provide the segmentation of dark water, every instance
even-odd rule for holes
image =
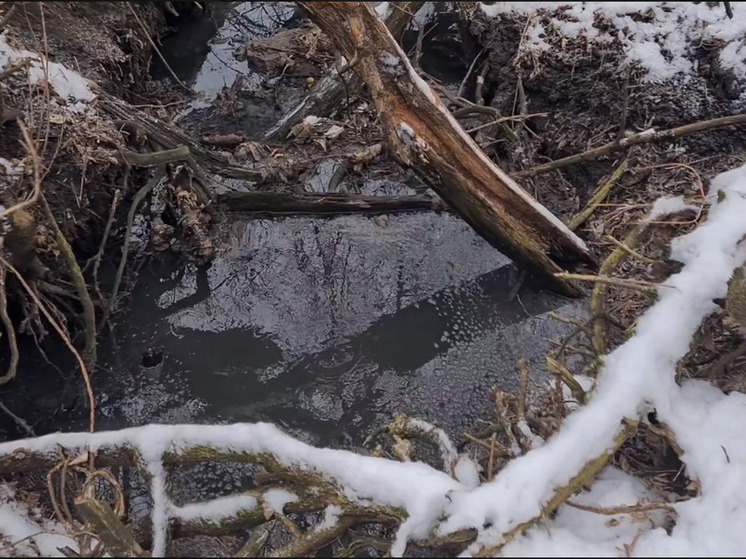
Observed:
[[[153,259],[142,269],[127,312],[119,316],[112,336],[102,336],[94,382],[99,401],[99,429],[163,422],[193,422],[272,421],[307,440],[323,444],[349,445],[398,412],[420,415],[459,435],[490,407],[486,393],[491,386],[516,387],[515,362],[520,355],[529,358],[538,377],[551,340],[566,329],[544,315],[557,307],[573,314],[575,306],[526,283],[515,298],[508,300],[511,283],[510,263],[453,214],[421,213],[370,218],[349,215],[330,219],[293,218],[234,222],[229,227],[223,252],[208,268],[185,267],[167,256]],[[44,346],[54,366],[48,364],[31,348],[13,388],[0,390],[2,400],[26,417],[38,432],[86,428],[85,407],[71,399],[77,389],[77,372],[65,349],[52,340]],[[231,53],[223,39],[234,31],[236,14],[259,14],[258,3],[244,3],[217,16],[212,42],[200,64],[172,61],[175,69],[208,98],[236,76],[232,58],[219,70],[211,55]],[[192,30],[169,38],[169,52],[194,51],[206,32]],[[373,195],[409,191],[402,183],[367,181],[363,190]],[[12,437],[15,428],[0,414],[0,427]]]

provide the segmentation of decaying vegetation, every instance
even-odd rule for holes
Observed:
[[[730,192],[707,197],[708,183],[717,174],[743,164],[746,141],[743,84],[717,65],[715,41],[693,49],[699,63],[687,82],[649,82],[639,64],[625,63],[621,45],[564,36],[555,24],[570,17],[562,10],[539,10],[527,16],[507,12],[491,18],[472,2],[455,7],[468,70],[457,92],[435,82],[418,64],[428,25],[411,21],[423,2],[393,2],[388,19],[380,18],[369,4],[318,2],[305,6],[312,22],[292,31],[295,43],[308,48],[280,61],[282,76],[300,60],[317,73],[299,104],[257,141],[235,133],[192,134],[169,121],[169,102],[178,103],[186,92],[142,81],[170,5],[7,3],[0,3],[1,46],[38,55],[0,61],[0,318],[8,359],[0,385],[10,385],[19,370],[19,336],[59,336],[75,358],[88,399],[91,433],[0,444],[0,478],[14,486],[14,499],[53,517],[69,536],[60,551],[67,556],[143,556],[206,549],[236,556],[307,556],[324,549],[344,558],[373,553],[494,555],[567,507],[671,530],[677,520],[676,503],[703,496],[699,481],[687,469],[676,431],[645,407],[621,419],[599,453],[587,456],[533,508],[483,526],[453,527],[450,492],[429,503],[428,525],[409,526],[415,513],[363,486],[348,472],[325,468],[335,451],[308,448],[264,426],[213,427],[190,438],[186,430],[155,427],[110,436],[96,433],[96,396],[89,381],[96,368],[96,342],[125,303],[143,248],[130,250],[136,219],[148,205],[150,250],[175,250],[195,262],[213,259],[219,244],[218,223],[234,213],[327,215],[350,212],[454,211],[519,263],[566,295],[588,295],[588,316],[579,319],[553,315],[572,329],[545,360],[550,383],[534,385],[525,360],[515,364],[521,390],[511,394],[496,388],[484,395],[494,404],[494,416],[455,443],[437,427],[399,414],[364,444],[386,469],[394,462],[426,462],[421,471],[455,493],[497,482],[568,426],[567,417],[593,402],[611,351],[634,339],[640,316],[660,299],[668,278],[682,267],[670,258],[671,241],[707,223],[708,215]],[[744,392],[743,276],[736,274],[722,302],[723,312],[708,313],[676,369],[676,382],[702,378],[726,394]],[[319,194],[303,192],[292,182],[331,154],[353,172],[374,165],[411,169],[431,189],[412,196],[374,197],[337,190]],[[171,473],[197,463],[238,463],[254,487],[231,501],[179,506],[169,495]],[[614,508],[586,505],[575,499],[610,465],[642,481],[658,499]],[[95,100],[62,94],[50,60],[91,78]],[[70,45],[83,44],[70,30],[70,22],[104,22],[98,31],[76,26],[95,47],[80,68],[71,57]],[[135,515],[124,479],[149,487],[154,501],[149,515]],[[3,553],[46,553],[34,537],[3,543]],[[547,50],[530,50],[529,25],[542,23]],[[112,253],[115,275],[107,290],[99,284],[101,262]],[[407,53],[397,43],[409,24],[419,29],[413,52]],[[683,200],[650,215],[655,201],[663,195]],[[217,192],[229,180],[241,181],[244,192]],[[345,455],[351,467],[365,468],[367,457]],[[27,435],[34,434],[24,419],[4,409]],[[205,6],[187,3],[178,10],[203,10]],[[625,543],[625,553],[632,554],[638,538]],[[227,87],[221,100],[227,104],[235,91]],[[249,58],[262,50],[255,44],[246,48]]]

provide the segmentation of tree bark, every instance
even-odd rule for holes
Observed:
[[[578,296],[583,293],[575,283],[554,277],[565,265],[592,261],[585,244],[564,225],[487,158],[478,146],[461,128],[429,86],[418,76],[390,32],[367,3],[315,2],[303,4],[316,24],[332,39],[339,50],[348,60],[357,60],[354,70],[367,84],[381,120],[388,147],[398,162],[411,168],[491,244],[532,272],[547,278],[554,289],[568,296]]]
[[[346,102],[347,98],[357,96],[362,88],[364,82],[352,73],[342,77],[337,69],[333,68],[315,84],[308,96],[263,135],[263,141],[268,143],[277,141],[285,138],[292,127],[304,120],[308,116],[313,115],[323,117],[329,115],[335,109]],[[394,2],[387,20],[386,24],[392,35],[397,38],[401,36],[413,15],[423,6],[425,2]],[[306,3],[298,3],[301,7],[307,10]]]
[[[311,194],[307,193],[297,194],[278,192],[231,192],[219,196],[218,200],[229,210],[252,213],[269,214],[291,214],[332,215],[356,213],[379,214],[412,211],[443,211],[449,209],[439,199],[423,195],[401,196],[368,196],[349,194]]]

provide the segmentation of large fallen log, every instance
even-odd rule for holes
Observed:
[[[299,214],[314,215],[334,215],[354,213],[379,214],[413,211],[443,211],[449,208],[439,199],[423,195],[399,196],[369,196],[350,194],[316,194],[306,193],[298,194],[279,192],[229,192],[219,196],[218,201],[229,210],[241,212],[277,215]]]
[[[368,3],[315,2],[302,4],[316,24],[329,36],[346,59],[355,61],[354,70],[367,84],[380,117],[390,151],[399,162],[411,168],[464,218],[474,229],[494,246],[532,272],[543,276],[558,292],[576,297],[582,293],[576,284],[553,276],[565,265],[592,261],[585,244],[554,216],[493,163],[464,131],[425,82],[418,76],[394,38]]]
[[[316,83],[309,94],[292,110],[266,132],[263,137],[263,142],[274,142],[285,138],[292,127],[304,120],[308,116],[313,115],[322,117],[327,116],[345,102],[346,98],[356,96],[361,90],[364,84],[356,75],[351,72],[344,76],[336,68],[332,68],[329,72]],[[426,2],[396,2],[392,4],[390,15],[386,19],[386,24],[392,35],[397,38],[401,36],[413,15],[423,6]],[[304,8],[305,3],[299,3],[300,8]]]

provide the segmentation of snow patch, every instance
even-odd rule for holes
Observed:
[[[328,505],[324,511],[324,517],[320,523],[313,529],[316,531],[321,531],[333,528],[338,522],[340,514],[344,511],[338,506],[334,505]]]
[[[668,215],[688,210],[699,211],[698,207],[685,202],[683,196],[678,196],[676,197],[663,197],[656,200],[646,219],[652,221]]]
[[[391,13],[392,9],[389,2],[381,2],[375,7],[375,11],[382,20],[386,21]]]
[[[0,556],[21,556],[38,555],[46,557],[64,557],[64,554],[57,548],[68,547],[77,551],[77,545],[73,539],[66,535],[64,527],[52,521],[44,520],[32,520],[30,512],[15,500],[16,495],[12,487],[4,483],[0,487],[0,534],[11,544],[19,542],[17,546],[8,547],[4,544],[0,546]]]
[[[738,14],[732,19],[728,19],[721,4],[711,7],[706,2],[696,3],[690,2],[496,2],[489,5],[481,4],[482,11],[490,18],[510,13],[528,16],[543,13],[554,17],[551,24],[559,33],[570,39],[582,37],[591,42],[602,43],[621,42],[626,64],[637,63],[647,70],[647,80],[662,81],[681,75],[686,78],[693,68],[691,60],[693,51],[704,42],[721,41],[726,44],[718,56],[722,69],[731,70],[740,78],[746,78],[746,19]],[[523,48],[532,48],[538,51],[547,50],[541,35],[545,31],[539,17],[529,21]],[[733,4],[736,12],[739,4]]]
[[[4,70],[9,64],[16,64],[24,60],[29,60],[28,73],[30,85],[36,85],[46,80],[58,96],[67,102],[67,108],[72,112],[81,112],[87,109],[87,104],[95,98],[91,88],[94,84],[79,74],[58,63],[44,60],[40,55],[24,49],[16,49],[8,43],[6,33],[1,33],[0,38],[0,71]]]
[[[257,500],[253,496],[247,495],[233,495],[215,499],[202,503],[193,503],[182,506],[174,506],[171,511],[172,516],[186,522],[198,520],[212,521],[236,515],[241,511],[251,510],[257,507]]]
[[[289,503],[298,501],[298,496],[284,489],[274,488],[276,489],[271,489],[264,493],[263,497],[263,501],[268,510],[276,513],[283,514],[285,506]]]
[[[458,459],[454,469],[454,477],[467,488],[472,489],[476,487],[480,484],[479,473],[479,465],[469,458],[464,456]]]

